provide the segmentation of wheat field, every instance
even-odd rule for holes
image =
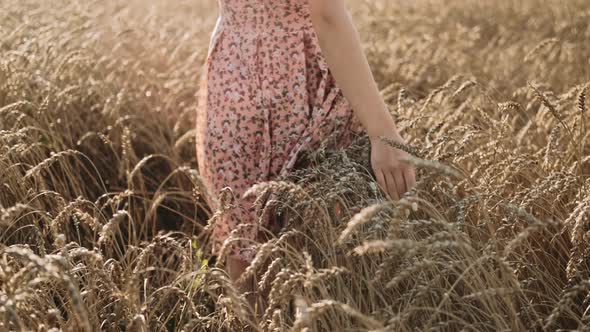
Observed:
[[[287,211],[288,226],[261,246],[258,255],[246,274],[258,276],[258,290],[268,296],[268,306],[262,320],[253,322],[247,304],[222,269],[222,260],[210,260],[208,231],[223,210],[213,211],[204,203],[205,192],[196,167],[193,129],[199,75],[217,13],[214,0],[51,0],[1,0],[0,9],[0,331],[590,331],[590,139],[587,98],[590,89],[590,6],[586,0],[449,0],[349,0],[349,5],[378,85],[412,153],[418,182],[413,194],[397,202],[387,201],[369,174],[369,140],[359,136],[350,147],[340,150],[318,149],[301,168],[288,177],[258,184],[263,197],[274,197],[261,207],[266,214]],[[341,216],[332,211],[337,202],[344,206]]]

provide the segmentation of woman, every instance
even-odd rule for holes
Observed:
[[[345,5],[345,0],[219,0],[220,15],[211,38],[208,55],[202,78],[197,119],[197,158],[199,171],[211,193],[218,194],[225,186],[231,189],[233,205],[213,227],[213,255],[227,254],[226,267],[231,279],[236,280],[256,255],[253,246],[257,239],[257,215],[252,206],[254,197],[242,197],[243,193],[255,183],[271,180],[290,171],[302,150],[315,148],[322,139],[335,136],[334,148],[350,144],[353,134],[366,130],[371,142],[371,165],[380,188],[392,199],[398,199],[415,185],[415,170],[411,165],[400,160],[407,153],[389,146],[377,138],[382,134],[405,144],[381,97],[360,44],[360,39]],[[218,199],[212,199],[209,203],[214,210],[219,206]]]

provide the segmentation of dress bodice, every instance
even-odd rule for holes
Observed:
[[[234,28],[244,32],[260,34],[274,34],[284,32],[289,32],[312,28],[309,13],[308,0],[218,0],[220,20],[219,24],[227,28]]]

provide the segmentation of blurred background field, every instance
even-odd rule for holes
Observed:
[[[217,214],[204,204],[204,191],[196,169],[193,127],[199,76],[217,14],[216,1],[192,0],[109,1],[1,0],[0,15],[0,330],[215,331],[322,331],[587,331],[590,323],[590,170],[588,104],[590,73],[590,6],[586,0],[416,1],[348,0],[376,80],[404,136],[413,147],[419,182],[412,196],[399,202],[386,202],[369,175],[368,143],[364,136],[342,152],[320,149],[310,156],[309,164],[288,178],[261,185],[265,195],[276,194],[264,211],[288,211],[289,226],[263,246],[249,273],[259,275],[259,290],[269,295],[269,305],[262,322],[250,323],[243,300],[215,261],[210,261],[206,230]],[[344,206],[342,216],[332,213],[336,201]]]

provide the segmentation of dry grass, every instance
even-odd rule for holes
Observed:
[[[129,2],[8,0],[0,2],[0,267],[0,330],[127,330],[235,331],[250,328],[257,331],[520,331],[589,330],[590,318],[590,157],[587,96],[590,90],[590,10],[585,0],[474,1],[351,1],[351,7],[381,90],[411,147],[419,181],[414,194],[398,202],[386,202],[371,179],[366,136],[344,151],[317,150],[294,175],[258,187],[267,196],[273,195],[263,213],[282,208],[289,216],[287,228],[263,246],[249,274],[259,274],[259,290],[269,294],[268,308],[261,323],[250,323],[247,305],[218,264],[208,260],[207,227],[221,211],[211,211],[204,202],[204,191],[195,165],[193,129],[199,72],[215,19],[214,1],[162,0]],[[340,219],[331,210],[338,201],[344,208]]]

